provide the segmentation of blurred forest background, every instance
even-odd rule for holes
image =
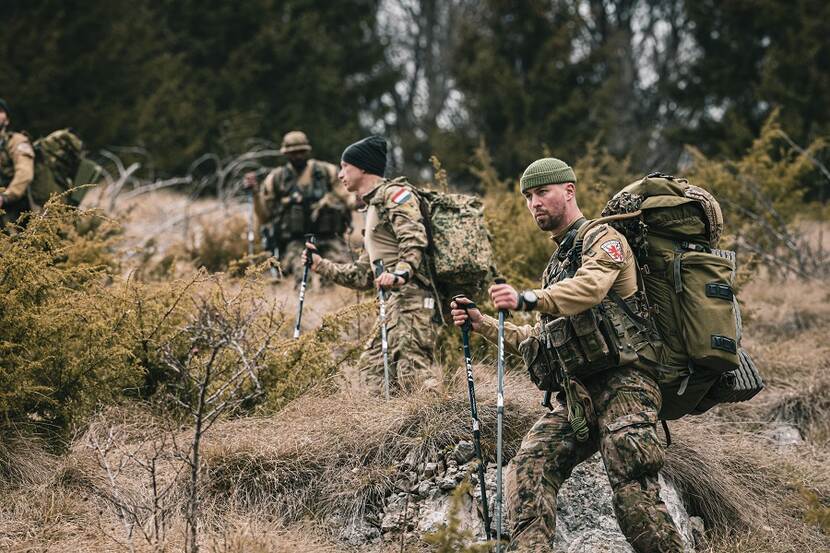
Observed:
[[[1,95],[13,103],[15,125],[39,136],[64,125],[77,128],[92,150],[141,147],[144,170],[160,175],[181,174],[200,154],[235,155],[249,149],[253,138],[277,143],[284,132],[297,127],[309,133],[317,158],[337,160],[344,146],[370,131],[386,134],[394,142],[396,169],[412,177],[423,176],[434,153],[457,179],[472,181],[468,167],[475,148],[484,141],[500,174],[514,176],[544,148],[568,161],[584,154],[588,143],[597,143],[617,158],[629,158],[636,173],[685,167],[684,145],[691,144],[710,157],[733,158],[747,149],[772,111],[779,107],[781,127],[797,144],[807,144],[830,133],[830,4],[819,0],[584,0],[580,1],[428,0],[176,0],[9,0],[3,3],[3,40],[0,46]],[[821,178],[807,184],[807,199],[819,199]]]

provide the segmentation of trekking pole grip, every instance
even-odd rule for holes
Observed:
[[[306,248],[306,260],[305,265],[309,268],[312,264],[312,258],[314,250],[309,249],[311,248]],[[313,233],[305,234],[305,240],[311,244],[316,246],[317,240],[316,242],[316,237]]]
[[[468,303],[462,304],[457,301],[462,298],[469,300],[465,294],[458,294],[452,297],[452,301],[455,301],[458,308],[463,310],[468,313],[469,310],[477,308],[476,304],[470,300]],[[469,332],[472,328],[472,322],[470,319],[468,314],[468,318],[461,327],[462,331]]]

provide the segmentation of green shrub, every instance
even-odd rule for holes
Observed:
[[[194,239],[187,248],[187,252],[197,267],[202,267],[211,272],[223,272],[228,270],[232,263],[241,259],[247,255],[248,245],[247,241],[248,223],[242,216],[235,216],[227,219],[220,225],[201,224],[198,240]]]
[[[823,257],[808,239],[798,234],[794,227],[798,216],[805,211],[804,195],[807,189],[806,183],[816,172],[815,157],[826,147],[820,139],[803,149],[794,144],[781,128],[777,109],[768,118],[759,135],[742,158],[735,160],[708,159],[696,148],[687,148],[693,159],[693,166],[688,176],[691,182],[712,192],[720,202],[725,220],[725,246],[741,250],[745,263],[752,258],[781,273],[791,272],[805,277],[816,272]]]
[[[107,401],[140,382],[141,370],[130,362],[131,350],[125,329],[130,318],[104,284],[110,280],[113,267],[117,266],[110,249],[111,231],[107,222],[88,226],[88,231],[79,230],[96,214],[78,212],[53,201],[23,229],[15,235],[0,234],[0,328],[4,329],[0,342],[0,408],[4,424],[28,424],[59,433],[89,412],[101,401]]]

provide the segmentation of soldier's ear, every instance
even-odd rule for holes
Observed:
[[[575,197],[575,185],[576,184],[568,182],[570,183],[565,183],[565,188],[566,194],[568,199]]]

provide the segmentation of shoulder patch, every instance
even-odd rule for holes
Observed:
[[[34,157],[34,151],[31,145],[28,141],[24,141],[17,145],[15,151],[23,155]]]
[[[621,242],[616,239],[612,239],[604,242],[600,246],[602,250],[606,252],[611,259],[616,262],[620,263],[624,261],[624,256]]]
[[[413,195],[409,189],[405,188],[401,188],[391,196],[391,201],[396,204],[400,205],[405,203],[411,199]]]

